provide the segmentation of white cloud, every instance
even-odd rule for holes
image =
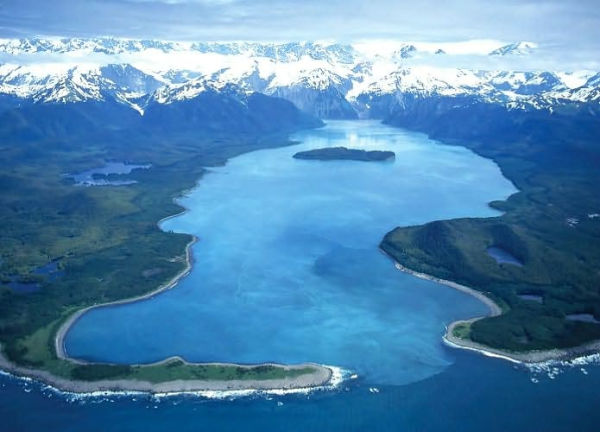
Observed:
[[[487,55],[492,51],[509,43],[510,42],[487,39],[483,39],[460,41],[429,42],[419,41],[398,41],[382,39],[377,39],[373,40],[362,40],[352,44],[358,51],[370,55],[389,55],[400,48],[403,45],[408,44],[413,45],[420,51],[434,53],[441,48],[446,54],[453,55]]]
[[[277,0],[63,0],[21,0],[5,2],[0,10],[0,36],[19,37],[38,35],[89,36],[107,35],[138,38],[153,38],[173,40],[231,40],[286,41],[332,39],[344,42],[384,39],[411,41],[425,49],[432,44],[445,46],[444,51],[458,55],[478,55],[498,42],[527,40],[537,42],[546,59],[553,56],[556,64],[561,65],[566,57],[570,62],[589,63],[600,57],[600,9],[596,0],[563,1],[553,0],[423,0],[419,1],[385,0]]]

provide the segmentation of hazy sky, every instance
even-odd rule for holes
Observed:
[[[119,36],[137,38],[159,38],[173,40],[256,40],[283,41],[328,39],[346,42],[376,38],[384,38],[414,41],[461,41],[473,39],[491,39],[509,42],[523,40],[536,42],[542,51],[550,49],[555,57],[581,58],[590,61],[600,57],[600,0],[559,1],[525,0],[504,0],[500,1],[450,0],[443,1],[425,0],[400,1],[388,0],[282,0],[278,1],[256,0],[0,0],[0,37],[61,36]]]
[[[556,44],[568,43],[589,47],[599,45],[600,33],[600,4],[598,0],[527,1],[505,0],[500,1],[450,0],[443,1],[421,0],[404,1],[384,0],[358,1],[354,0],[105,0],[0,0],[0,36],[8,37],[37,35],[82,36],[109,35],[146,38],[191,39],[238,39],[271,40],[324,39],[351,40],[369,38],[387,38],[417,40],[459,40],[470,39],[531,40],[539,43]]]

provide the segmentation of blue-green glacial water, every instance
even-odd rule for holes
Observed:
[[[38,386],[0,377],[0,417],[9,419],[15,430],[36,430],[45,425],[58,430],[153,430],[418,431],[594,430],[598,418],[595,407],[600,403],[600,369],[592,364],[534,372],[507,362],[445,347],[441,341],[445,325],[454,320],[486,313],[484,305],[458,291],[401,273],[377,247],[384,234],[396,226],[418,224],[439,219],[497,215],[486,203],[507,197],[516,191],[495,164],[461,147],[441,145],[423,135],[367,121],[331,121],[325,128],[296,134],[297,145],[248,153],[230,160],[226,166],[213,168],[181,202],[190,211],[162,223],[162,229],[194,234],[200,239],[193,248],[194,269],[173,289],[141,302],[97,309],[85,314],[66,335],[67,354],[80,359],[127,363],[149,362],[178,354],[191,361],[274,362],[295,363],[310,361],[339,366],[359,375],[358,379],[345,381],[338,390],[299,395],[269,396],[260,395],[232,400],[210,400],[182,395],[159,400],[148,396],[99,397],[84,399],[59,396]],[[295,152],[330,146],[395,151],[394,162],[306,161],[291,158]],[[24,415],[34,407],[40,419]]]
[[[311,361],[345,367],[378,384],[404,384],[438,373],[452,363],[451,357],[440,345],[444,325],[457,318],[486,313],[483,305],[466,295],[400,272],[377,247],[383,235],[396,226],[415,224],[443,218],[496,215],[486,202],[507,197],[516,190],[500,173],[496,165],[460,147],[443,146],[428,139],[425,135],[399,130],[373,122],[333,122],[323,129],[303,132],[294,137],[301,145],[255,152],[232,159],[225,167],[213,169],[181,203],[190,211],[162,223],[162,229],[195,234],[200,239],[193,249],[194,265],[192,272],[173,290],[143,302],[94,310],[77,322],[66,338],[67,353],[75,357],[91,360],[130,363],[151,362],[176,354],[193,361],[279,362],[296,363]],[[393,150],[396,154],[395,162],[305,161],[291,158],[296,151],[339,145],[366,149]]]

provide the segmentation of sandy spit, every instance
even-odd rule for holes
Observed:
[[[172,393],[197,392],[202,391],[269,390],[306,389],[327,386],[333,377],[333,370],[326,366],[310,363],[295,365],[282,365],[267,363],[263,365],[272,365],[284,368],[286,370],[294,370],[309,367],[315,368],[315,372],[291,378],[256,380],[179,380],[157,383],[128,379],[103,380],[95,381],[81,381],[68,379],[56,376],[47,371],[17,366],[0,353],[0,369],[17,376],[31,378],[49,385],[61,391],[74,393],[121,392]],[[262,365],[234,365],[241,367],[253,367]],[[231,363],[210,363],[227,366],[231,366]]]

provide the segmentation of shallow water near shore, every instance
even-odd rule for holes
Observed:
[[[291,362],[315,361],[345,367],[359,374],[358,379],[344,381],[338,390],[279,396],[267,395],[212,399],[186,395],[158,398],[142,395],[81,397],[61,394],[34,383],[0,375],[0,416],[4,430],[119,431],[277,430],[294,431],[473,431],[542,430],[547,431],[597,431],[600,377],[598,364],[559,365],[533,369],[444,346],[441,341],[446,323],[487,312],[483,304],[464,293],[399,272],[377,247],[384,234],[397,225],[411,225],[441,218],[496,215],[485,203],[506,197],[515,190],[494,164],[462,148],[440,145],[422,135],[370,122],[330,122],[326,128],[297,134],[298,145],[246,154],[231,160],[225,167],[214,168],[182,202],[191,211],[164,222],[163,229],[197,234],[192,272],[173,289],[143,302],[94,310],[84,315],[66,336],[68,354],[84,359],[124,362],[147,362],[178,354],[192,361]],[[339,161],[301,161],[291,158],[296,151],[339,145],[355,148],[396,151],[394,163]]]

